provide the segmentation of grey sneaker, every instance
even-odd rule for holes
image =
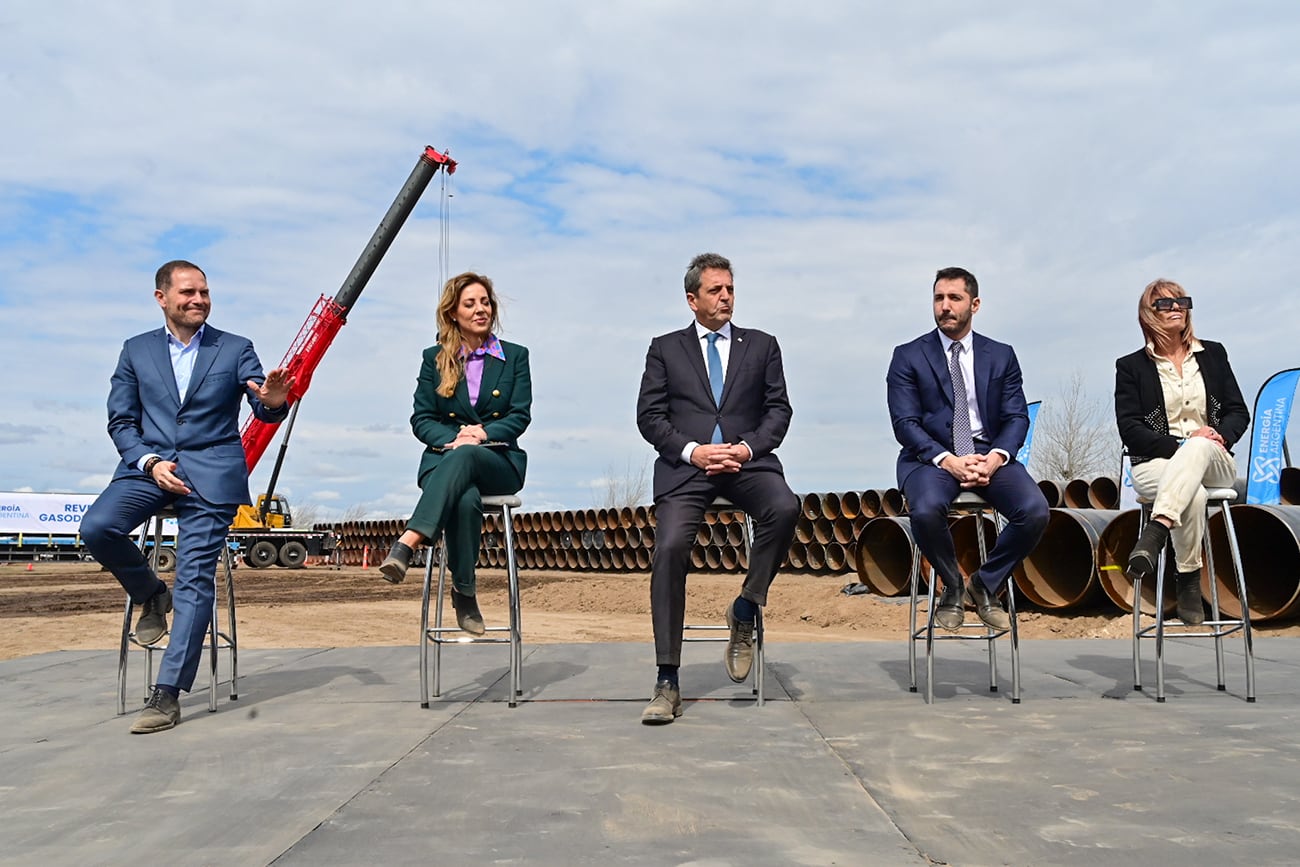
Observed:
[[[131,727],[130,732],[134,734],[151,733],[167,730],[175,727],[181,718],[178,698],[159,688],[155,688],[144,708]]]
[[[658,725],[672,723],[674,719],[682,714],[680,689],[667,680],[656,683],[653,698],[644,709],[641,718],[641,723],[649,725]]]
[[[172,612],[172,599],[170,590],[165,587],[141,605],[142,612],[135,628],[135,640],[142,645],[152,645],[158,642],[167,634],[168,628],[165,614]]]
[[[735,618],[733,610],[734,603],[726,610],[726,621],[731,633],[725,649],[724,665],[728,675],[733,682],[742,683],[748,678],[752,667],[754,651],[753,645],[755,625],[754,621],[740,621]]]

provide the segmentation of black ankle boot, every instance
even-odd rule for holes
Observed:
[[[1154,575],[1159,556],[1169,538],[1169,528],[1162,523],[1153,519],[1147,523],[1131,553],[1127,563],[1126,572],[1134,580],[1148,580]]]
[[[453,607],[455,611],[459,628],[472,635],[479,636],[485,634],[485,624],[477,605],[476,596],[472,595],[462,595],[453,588],[451,592]]]
[[[414,549],[399,541],[394,543],[388,555],[379,567],[382,577],[393,584],[399,584],[404,580]]]
[[[1202,595],[1200,587],[1200,570],[1189,572],[1176,572],[1177,606],[1177,616],[1186,624],[1192,626],[1201,625],[1204,621],[1204,611]]]

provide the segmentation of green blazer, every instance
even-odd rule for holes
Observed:
[[[414,409],[410,420],[414,436],[427,447],[421,458],[418,476],[420,481],[440,463],[443,453],[432,451],[454,440],[462,426],[481,423],[489,440],[507,443],[504,448],[494,449],[503,453],[515,471],[521,489],[524,483],[527,457],[516,441],[530,424],[532,394],[528,350],[522,345],[501,341],[505,362],[488,355],[485,360],[478,402],[470,405],[466,381],[462,377],[451,397],[443,397],[437,393],[440,377],[436,362],[440,346],[426,348],[414,396]]]

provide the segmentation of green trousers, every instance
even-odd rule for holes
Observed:
[[[445,550],[454,588],[463,595],[475,596],[477,564],[483,518],[481,496],[515,494],[523,486],[513,466],[504,455],[492,449],[466,444],[450,451],[420,480],[421,496],[406,527],[422,535],[431,548],[445,529]]]

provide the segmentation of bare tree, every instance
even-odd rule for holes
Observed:
[[[365,517],[369,510],[362,504],[354,504],[347,509],[343,514],[341,521],[346,522],[354,522],[361,521]]]
[[[319,521],[320,509],[318,505],[309,503],[293,506],[292,511],[293,524],[296,528],[307,529],[312,527]]]
[[[1037,478],[1065,482],[1075,479],[1091,479],[1100,475],[1112,476],[1118,471],[1120,446],[1112,408],[1108,400],[1091,397],[1085,389],[1082,372],[1076,368],[1059,388],[1055,400],[1044,400],[1037,420],[1030,460]]]
[[[644,458],[636,465],[630,457],[626,463],[624,470],[620,473],[613,464],[608,466],[604,477],[594,489],[604,495],[598,499],[598,507],[609,509],[619,509],[641,505],[646,501],[649,493],[649,460]]]

